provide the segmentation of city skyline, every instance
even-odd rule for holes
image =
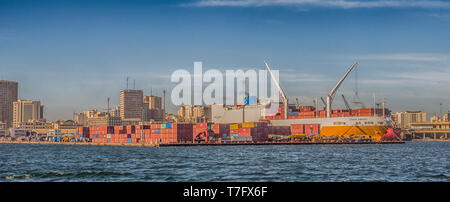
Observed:
[[[150,94],[150,87],[154,95],[161,96],[163,88],[169,91],[177,84],[170,83],[170,76],[174,70],[182,68],[192,72],[194,61],[202,61],[205,69],[240,69],[247,68],[264,69],[263,61],[267,59],[272,68],[280,70],[280,82],[289,97],[299,97],[306,104],[312,105],[311,98],[325,96],[352,62],[358,61],[358,91],[361,99],[371,106],[373,92],[379,99],[385,98],[391,111],[423,110],[431,114],[440,111],[439,103],[443,103],[443,112],[449,111],[450,93],[448,86],[450,74],[450,48],[449,44],[450,26],[449,3],[442,1],[418,1],[408,6],[398,1],[388,4],[383,1],[340,1],[360,4],[330,4],[331,1],[315,1],[309,4],[294,0],[284,4],[279,1],[235,1],[234,5],[227,1],[154,1],[150,2],[130,1],[126,3],[115,1],[66,1],[62,2],[44,1],[38,3],[27,1],[18,4],[13,1],[2,1],[0,8],[0,79],[19,82],[19,99],[40,100],[46,107],[45,117],[49,120],[71,119],[73,111],[80,112],[87,109],[106,109],[106,97],[111,97],[111,106],[119,106],[119,91],[126,88],[125,76],[136,81],[136,89],[143,89],[145,94]],[[355,87],[355,72],[344,82],[340,92],[352,99]],[[166,95],[168,112],[175,113],[176,109]]]

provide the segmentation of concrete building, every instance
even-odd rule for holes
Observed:
[[[178,116],[180,121],[184,121],[183,120],[185,116],[185,110],[184,106],[182,106],[178,108],[177,112],[177,116]]]
[[[11,137],[27,136],[27,132],[28,133],[30,132],[26,129],[16,128],[10,128],[9,133]]]
[[[151,95],[147,96],[143,96],[143,104],[144,108],[143,110],[144,116],[144,121],[152,121],[150,120],[160,121],[164,118],[163,117],[164,112],[162,108],[162,98],[156,96]]]
[[[88,119],[84,113],[78,113],[76,114],[75,115],[75,122],[81,125],[87,125]]]
[[[86,126],[90,125],[89,124],[90,121],[91,123],[91,124],[97,121],[104,121],[105,117],[108,117],[108,115],[106,112],[101,112],[96,109],[91,109],[82,112],[78,114],[75,114],[75,119],[76,123]],[[111,117],[119,117],[120,120],[119,114],[114,114],[118,116],[115,116],[109,115]],[[117,121],[117,118],[114,118],[111,123]]]
[[[446,113],[443,115],[443,121],[446,122],[450,121],[449,119],[450,113],[450,111]]]
[[[175,123],[180,122],[179,120],[179,116],[174,114],[166,114],[165,117],[166,122]]]
[[[117,108],[111,109],[109,113],[110,113],[110,116],[115,117],[120,117],[120,106],[115,107]]]
[[[12,126],[13,118],[13,102],[17,100],[18,100],[18,83],[13,81],[0,80],[0,122],[4,123],[6,124],[6,128],[8,128]]]
[[[180,121],[187,122],[201,122],[210,121],[211,119],[211,106],[201,106],[189,105],[185,105],[187,106],[182,106],[178,109],[177,114],[180,120]]]
[[[132,90],[129,89],[125,90],[121,90],[120,93],[120,116],[122,120],[133,119],[142,119],[143,117],[143,90]]]
[[[230,106],[225,106],[221,104],[215,104],[217,105],[212,105],[210,115],[212,122],[217,123],[230,123],[253,122],[258,122],[263,117],[262,113],[265,107],[261,105],[248,105],[244,107]]]
[[[143,96],[143,102],[148,104],[148,109],[162,109],[162,98],[157,96],[150,95],[148,96]]]
[[[427,120],[427,116],[426,112],[418,111],[406,111],[402,112],[399,112],[395,113],[396,128],[397,126],[403,130],[406,130],[411,128],[411,123],[415,123],[426,122]]]
[[[21,122],[17,125],[16,124],[16,128],[20,128],[30,130],[30,131],[33,130],[48,129],[52,129],[53,127],[53,125],[42,120],[37,120],[39,121],[35,121]]]
[[[417,123],[411,123],[411,129],[412,139],[426,139],[435,140],[450,139],[450,122],[446,121],[442,121],[438,120],[438,121],[423,122]]]
[[[6,125],[7,124],[0,122],[0,137],[5,136],[6,136],[6,131],[7,127],[6,129]]]
[[[56,130],[60,132],[62,133],[60,134],[68,134],[72,135],[77,133],[76,132],[77,128],[82,126],[82,125],[75,122],[76,121],[69,120],[67,121],[56,121],[51,123],[53,126],[54,127],[47,132],[50,133],[51,133],[52,130]]]
[[[88,121],[87,126],[111,126],[122,125],[122,121],[121,117],[105,115],[106,116],[103,116],[88,118]]]
[[[40,102],[41,101],[18,100],[13,102],[13,126],[14,128],[18,128],[21,123],[32,121],[36,121],[43,120],[43,107]]]

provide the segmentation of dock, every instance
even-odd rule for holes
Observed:
[[[50,145],[71,145],[90,146],[127,146],[144,147],[142,146],[149,147],[153,147],[160,146],[157,144],[135,143],[105,143],[85,142],[55,142],[35,141],[0,141],[0,144],[31,144]]]
[[[379,142],[241,142],[219,143],[174,143],[162,144],[158,145],[161,147],[182,146],[228,146],[247,145],[327,145],[344,144],[348,144],[346,145],[353,144],[403,144],[406,142],[402,141],[383,141]]]
[[[84,142],[55,142],[33,141],[0,141],[0,143],[7,144],[29,144],[52,145],[69,145],[92,146],[123,146],[146,147],[173,147],[188,146],[186,147],[193,146],[230,146],[247,145],[251,146],[262,145],[330,145],[345,144],[349,145],[356,144],[404,144],[404,141],[386,141],[364,142],[311,142],[294,142],[296,141],[288,142],[240,142],[218,143],[170,143],[158,144],[136,143],[106,143]]]

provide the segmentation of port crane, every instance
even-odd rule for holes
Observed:
[[[331,116],[331,106],[332,98],[335,93],[338,89],[342,83],[348,75],[354,68],[358,63],[356,62],[351,65],[351,66],[343,76],[337,83],[329,93],[326,98],[326,110],[327,118],[330,118]]]
[[[284,119],[288,119],[288,99],[285,93],[282,88],[281,88],[279,83],[275,78],[272,71],[271,70],[269,66],[266,61],[264,61],[265,65],[269,72],[271,76],[271,77],[275,83],[280,92],[281,96],[282,95],[284,106]]]
[[[345,105],[348,111],[349,110],[351,114],[351,108],[346,99],[344,95],[342,93],[342,97]]]
[[[327,107],[325,106],[327,105],[325,101],[321,96],[320,98],[321,100],[325,107]]]
[[[366,107],[362,101],[360,99],[358,95],[358,69],[355,69],[355,90],[353,99],[352,104],[356,105],[360,105],[360,108],[366,108]]]

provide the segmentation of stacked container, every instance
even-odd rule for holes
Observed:
[[[89,133],[91,137],[92,141],[92,142],[103,143],[109,142],[111,140],[108,138],[108,134],[114,133],[114,127],[112,126],[94,126],[89,128]]]
[[[302,134],[306,133],[304,131],[304,124],[291,124],[291,134],[296,135],[298,134]]]
[[[195,142],[195,138],[201,133],[206,134],[206,136],[207,136],[207,130],[210,129],[212,124],[210,123],[204,122],[200,122],[202,123],[197,123],[194,125],[193,126],[193,132],[192,141]],[[208,142],[208,137],[205,138],[207,139],[204,141]]]
[[[320,132],[320,124],[304,124],[304,133],[308,135],[313,134],[319,134]]]
[[[289,126],[272,126],[270,127],[269,128],[269,132],[270,134],[279,135],[290,135],[290,133],[291,127]]]
[[[77,136],[81,138],[85,137],[86,138],[91,138],[90,136],[90,132],[89,127],[78,127],[77,130]]]
[[[219,139],[228,138],[230,133],[230,125],[226,124],[212,124],[211,127],[213,128],[211,128],[215,135],[214,137],[210,137],[207,139],[219,141]]]
[[[268,140],[269,128],[266,123],[262,122],[249,122],[247,123],[243,123],[241,124],[241,128],[238,129],[238,137],[251,137],[251,141],[266,141]],[[236,137],[235,133],[230,133],[230,137]],[[239,138],[232,138],[232,142],[233,141],[241,140]]]

